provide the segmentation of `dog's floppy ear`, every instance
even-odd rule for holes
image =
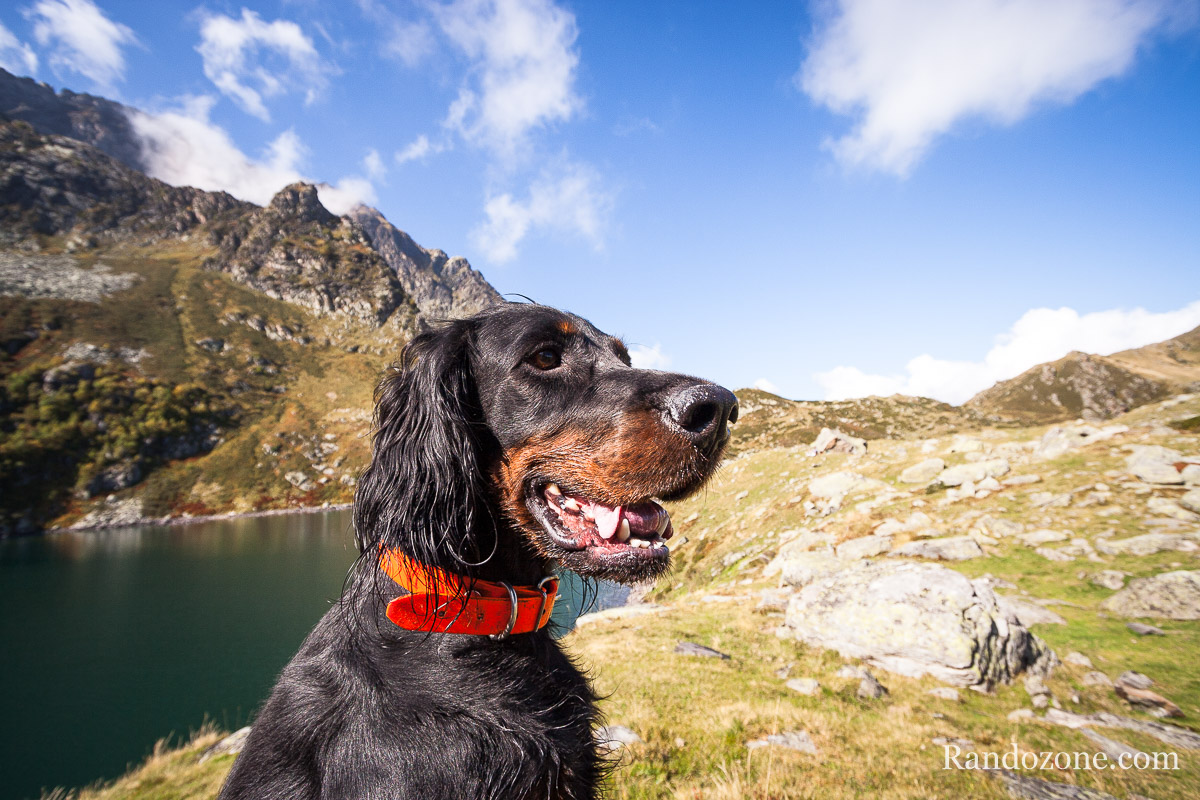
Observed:
[[[470,367],[473,331],[470,321],[459,320],[416,337],[404,348],[400,360],[375,391],[375,430],[371,463],[361,476],[356,493],[354,519],[357,543],[365,558],[372,559],[379,547],[397,548],[422,565],[439,568],[474,578],[474,567],[487,558],[494,543],[494,535],[479,542],[477,526],[490,524],[484,502],[478,438],[482,420]]]

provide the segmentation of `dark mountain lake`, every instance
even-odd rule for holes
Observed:
[[[69,532],[0,542],[0,798],[37,798],[42,787],[77,786],[117,776],[149,754],[156,740],[171,735],[182,739],[209,719],[229,731],[246,724],[269,691],[278,672],[339,592],[347,568],[355,558],[348,510],[245,518],[169,526],[145,526],[90,532]],[[597,608],[623,604],[626,588],[602,584]]]

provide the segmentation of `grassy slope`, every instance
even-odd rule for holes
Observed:
[[[873,441],[871,455],[856,459],[838,454],[811,460],[797,447],[768,448],[736,458],[705,493],[672,509],[679,528],[675,573],[661,580],[649,598],[666,606],[661,613],[588,625],[565,641],[594,676],[609,723],[631,726],[645,741],[625,749],[609,790],[617,798],[855,797],[908,798],[1006,797],[1003,787],[979,773],[942,770],[944,752],[930,740],[938,736],[970,739],[978,752],[1004,752],[1015,741],[1023,751],[1097,751],[1079,732],[1033,722],[1009,722],[1006,714],[1030,703],[1019,683],[986,695],[961,690],[958,704],[925,693],[939,684],[875,671],[891,693],[881,701],[856,698],[857,681],[835,677],[841,657],[773,635],[780,615],[754,610],[757,590],[776,586],[760,569],[792,529],[821,526],[840,540],[861,535],[881,519],[908,513],[916,501],[949,533],[961,532],[983,512],[1089,536],[1113,528],[1119,536],[1143,532],[1145,494],[1120,485],[1125,443],[1159,443],[1194,453],[1200,450],[1197,433],[1176,432],[1153,423],[1194,417],[1200,410],[1200,399],[1170,408],[1146,407],[1121,419],[1135,428],[1116,440],[1097,443],[1053,461],[1018,466],[1013,472],[1037,472],[1043,482],[941,507],[921,491],[879,508],[848,507],[820,521],[805,517],[801,502],[810,478],[846,466],[894,484],[900,469],[925,457],[913,441]],[[1193,665],[1200,652],[1200,623],[1157,620],[1166,637],[1133,637],[1121,621],[1097,613],[1097,605],[1111,593],[1091,584],[1086,574],[1100,568],[1123,569],[1138,577],[1171,568],[1198,568],[1195,554],[1168,552],[1146,557],[1105,557],[1106,564],[1049,562],[1014,541],[1003,541],[983,558],[956,566],[971,577],[986,573],[1010,580],[1033,597],[1062,600],[1075,605],[1054,607],[1070,624],[1035,627],[1060,655],[1079,649],[1112,678],[1128,668],[1153,676],[1157,690],[1184,708],[1183,726],[1200,729],[1200,678]],[[109,800],[209,798],[230,758],[198,765],[199,745],[157,757],[110,788],[83,796]],[[1181,750],[1179,771],[1034,771],[1034,777],[1096,788],[1123,798],[1135,792],[1162,800],[1200,794],[1200,752]],[[1083,668],[1064,664],[1047,683],[1066,709],[1083,713],[1101,710],[1150,719],[1126,706],[1107,689],[1082,685]],[[1114,500],[1108,506],[1043,510],[1030,507],[1029,492],[1073,490],[1102,480],[1113,486]],[[809,732],[820,751],[816,757],[770,748],[748,751],[746,741],[795,728]],[[823,686],[818,696],[804,697],[788,690],[775,672],[790,664],[790,677],[815,677]],[[727,661],[680,656],[671,651],[680,639],[709,645],[733,656]],[[1102,733],[1150,753],[1172,750],[1154,739],[1128,731],[1101,729]],[[1043,428],[983,433],[991,444],[1038,438]],[[1162,489],[1157,494],[1174,497],[1180,490]]]

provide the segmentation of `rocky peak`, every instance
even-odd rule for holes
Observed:
[[[323,226],[336,226],[339,222],[339,218],[330,212],[320,203],[317,188],[311,184],[298,182],[285,187],[274,196],[266,210],[293,220],[298,223],[313,223]]]
[[[448,257],[443,250],[422,248],[408,234],[392,225],[377,209],[358,204],[346,217],[353,220],[365,233],[374,248],[385,260],[406,292],[425,318],[450,318],[468,316],[503,300],[489,283],[461,257]]]

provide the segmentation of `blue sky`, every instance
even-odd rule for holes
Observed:
[[[336,211],[359,199],[376,206],[423,245],[466,256],[499,289],[571,309],[635,344],[641,363],[699,374],[739,388],[757,383],[801,400],[903,391],[958,402],[1002,378],[1075,349],[1106,353],[1167,338],[1200,324],[1200,4],[1192,0],[828,0],[813,3],[555,2],[544,0],[145,3],[110,0],[19,0],[0,9],[0,66],[61,86],[112,97],[144,111],[135,124],[158,153],[152,172],[167,181],[221,189],[261,203],[286,182],[301,178],[330,184],[321,197]]]

